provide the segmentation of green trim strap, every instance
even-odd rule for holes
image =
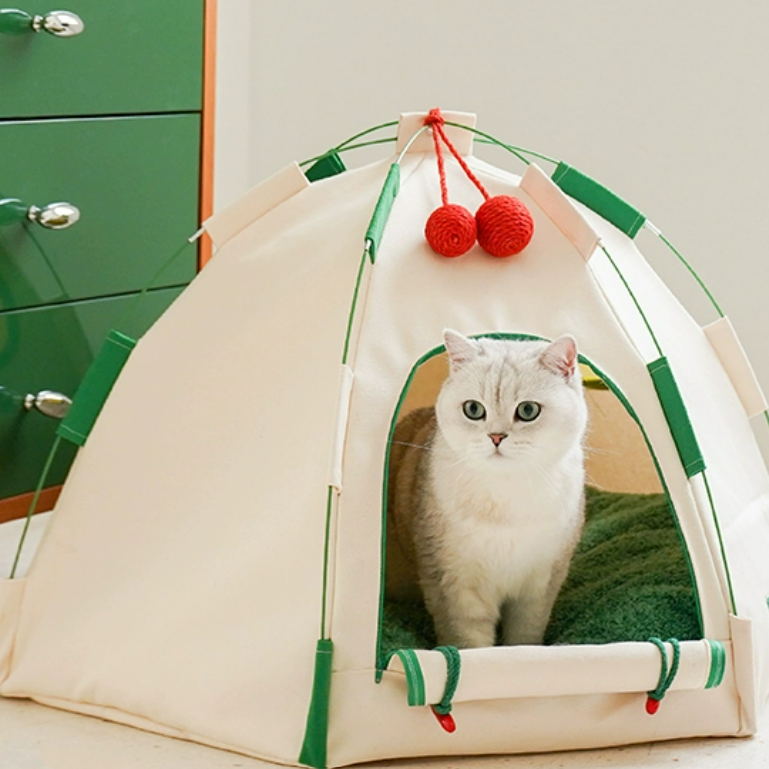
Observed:
[[[110,392],[136,344],[135,340],[113,329],[109,332],[105,341],[78,388],[67,414],[57,429],[57,435],[79,446],[83,446]]]
[[[726,654],[724,645],[719,641],[707,639],[711,654],[711,663],[709,676],[705,687],[706,689],[718,687],[722,682],[724,677],[726,665]]]
[[[299,758],[299,762],[315,769],[325,769],[327,760],[327,743],[329,719],[329,709],[332,671],[333,643],[330,639],[320,639],[317,643],[312,695],[307,720],[305,735]]]
[[[424,677],[418,657],[413,649],[400,649],[394,651],[389,654],[385,663],[385,668],[392,657],[396,656],[400,659],[403,666],[407,684],[408,696],[408,705],[413,707],[426,705],[426,690]]]
[[[565,193],[583,204],[608,221],[631,238],[635,237],[647,219],[643,214],[603,185],[565,163],[559,163],[552,176],[552,181]]]
[[[687,476],[690,478],[705,470],[706,466],[695,435],[682,397],[667,358],[662,357],[657,360],[649,363],[647,367],[651,375],[662,408]]]
[[[366,246],[371,262],[375,262],[377,252],[393,205],[400,188],[400,165],[396,162],[391,165],[386,179],[370,221],[365,237]]]
[[[305,172],[305,176],[311,183],[319,180],[337,175],[346,171],[346,166],[337,152],[332,150],[318,160],[309,168]]]

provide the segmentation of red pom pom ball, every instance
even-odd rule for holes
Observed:
[[[470,212],[462,206],[454,204],[448,204],[435,209],[428,219],[425,228],[425,236],[432,249],[444,257],[459,257],[471,249],[476,240],[476,220]]]
[[[504,195],[499,195],[488,199],[481,205],[476,214],[478,242],[484,250],[495,257],[508,257],[521,252],[528,244],[533,236],[534,224],[533,219],[528,209],[519,199]]]

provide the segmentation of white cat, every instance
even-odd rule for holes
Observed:
[[[576,341],[565,335],[552,342],[470,339],[448,329],[443,333],[451,369],[433,409],[419,409],[397,426],[392,445],[388,505],[388,592],[397,594],[404,581],[404,567],[418,583],[433,620],[439,644],[468,648],[493,645],[500,620],[503,644],[540,644],[581,532],[584,518],[584,471],[583,440],[588,417],[577,362]]]

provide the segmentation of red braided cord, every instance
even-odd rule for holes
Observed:
[[[438,167],[440,182],[442,201],[443,205],[448,205],[448,194],[445,170],[444,160],[440,144],[440,140],[436,128],[443,119],[439,109],[432,109],[424,123],[427,125],[431,125]]]
[[[468,177],[476,186],[486,201],[490,198],[489,194],[461,156],[448,138],[443,128],[445,121],[439,108],[431,110],[425,121],[425,124],[431,125],[439,159],[439,166],[441,169],[443,165],[443,161],[438,148],[438,141],[436,137],[436,131],[460,165]],[[443,175],[442,182],[445,182]]]

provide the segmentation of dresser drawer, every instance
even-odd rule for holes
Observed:
[[[79,209],[81,219],[66,229],[50,230],[28,221],[12,221],[0,227],[0,311],[130,292],[143,288],[166,258],[175,252],[198,227],[199,191],[200,116],[194,114],[150,117],[16,122],[0,122],[0,198],[18,198],[25,204],[42,208],[53,202],[67,201]],[[161,277],[161,285],[176,285],[190,281],[196,272],[197,248],[192,244]]]
[[[97,115],[192,111],[201,109],[203,44],[203,0],[79,0],[63,1],[61,6],[26,0],[5,7],[0,0],[0,8],[17,8],[31,15],[47,13],[51,7],[63,8],[78,15],[85,25],[82,33],[72,37],[56,37],[44,31],[0,35],[0,117],[18,118],[44,116]],[[5,26],[12,26],[15,18],[6,17]],[[0,29],[4,23],[0,12]]]
[[[28,411],[24,406],[24,396],[46,390],[57,391],[71,398],[109,330],[123,317],[135,296],[103,299],[39,309],[0,313],[0,499],[31,491],[36,485],[59,422],[33,409]],[[149,292],[130,316],[130,323],[117,328],[133,336],[140,336],[183,289],[175,288]],[[74,456],[74,447],[63,441],[47,484],[60,484]]]

